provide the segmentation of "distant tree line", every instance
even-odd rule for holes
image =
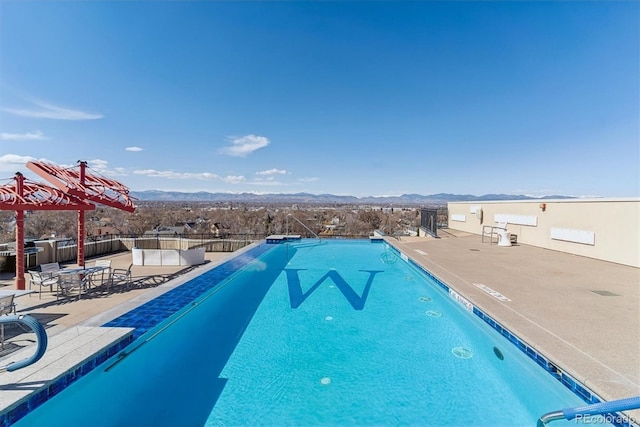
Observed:
[[[394,208],[384,208],[364,206],[332,206],[328,207],[308,206],[257,206],[223,203],[139,202],[134,213],[130,213],[108,207],[98,207],[93,211],[85,211],[85,231],[88,238],[100,238],[112,235],[138,235],[164,227],[180,227],[184,234],[211,234],[221,237],[239,235],[254,235],[263,236],[288,233],[306,236],[310,234],[309,229],[318,235],[361,237],[369,236],[375,229],[381,229],[388,234],[401,234],[418,227],[420,222],[420,209],[416,207]],[[78,212],[74,211],[30,211],[25,213],[25,238],[40,239],[51,237],[77,239]],[[0,211],[0,238],[3,243],[15,240],[14,223],[15,211]]]

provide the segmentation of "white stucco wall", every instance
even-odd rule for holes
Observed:
[[[472,202],[448,202],[449,228],[481,235],[483,225],[496,225],[496,219],[509,218],[508,231],[517,235],[518,243],[526,244],[603,260],[636,267],[640,267],[640,199],[585,199]],[[482,208],[482,219],[472,212]],[[569,241],[559,239],[578,240]],[[510,221],[523,223],[518,224]]]

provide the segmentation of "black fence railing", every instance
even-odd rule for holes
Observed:
[[[448,228],[448,210],[445,208],[427,208],[421,209],[420,218],[421,228],[425,229],[427,233],[433,236],[433,237],[437,237],[437,230],[440,228]]]

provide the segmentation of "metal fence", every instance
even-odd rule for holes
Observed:
[[[437,230],[440,228],[448,228],[448,210],[445,208],[425,208],[421,210],[421,228],[425,229],[427,233],[433,236],[433,237],[437,237]]]

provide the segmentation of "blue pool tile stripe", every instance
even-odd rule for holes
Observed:
[[[602,399],[574,378],[562,370],[548,359],[490,316],[485,313],[471,302],[473,313],[480,318],[492,328],[498,332],[521,351],[545,370],[549,374],[559,381],[575,394],[588,404],[603,402]],[[398,255],[408,260],[411,265],[418,269],[451,296],[450,291],[450,287],[422,266],[393,246],[389,245],[390,249]],[[620,427],[631,427],[630,423],[626,421],[626,417],[614,417],[613,425]],[[620,423],[615,421],[620,419]]]
[[[128,334],[104,349],[93,357],[88,359],[66,372],[46,387],[28,396],[15,407],[0,414],[0,427],[8,427],[15,423],[29,413],[62,391],[74,382],[84,376],[109,358],[122,350],[133,342],[133,338],[132,334]]]
[[[106,323],[102,326],[135,328],[132,336],[136,339],[195,300],[261,255],[273,247],[263,244],[251,249],[239,256],[233,258],[193,279],[126,313],[121,316]]]

